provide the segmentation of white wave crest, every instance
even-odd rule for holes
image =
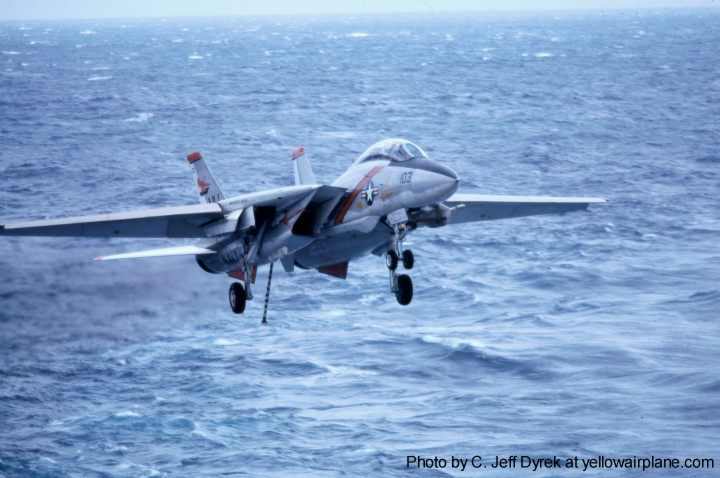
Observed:
[[[219,346],[229,346],[238,345],[242,342],[235,340],[224,338],[217,338],[213,343],[214,345]]]
[[[125,411],[118,412],[113,415],[116,417],[122,418],[129,417],[139,417],[142,415],[138,413],[133,411],[127,410]]]
[[[124,122],[141,123],[147,122],[149,120],[154,117],[154,114],[149,112],[141,112],[135,116],[127,119],[123,120]]]

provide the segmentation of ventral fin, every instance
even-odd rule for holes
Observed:
[[[320,267],[317,270],[322,273],[328,275],[342,279],[346,279],[348,270],[348,261],[339,263]]]

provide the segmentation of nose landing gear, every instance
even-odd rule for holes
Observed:
[[[408,305],[412,301],[413,293],[413,285],[411,277],[406,274],[395,274],[399,263],[402,260],[403,269],[410,270],[414,267],[414,255],[412,251],[408,249],[403,249],[402,244],[402,239],[404,235],[399,227],[395,225],[394,229],[395,233],[393,237],[391,249],[386,253],[386,264],[389,270],[390,290],[395,296],[399,304],[404,305]]]
[[[412,251],[408,249],[402,251],[402,260],[403,266],[406,270],[410,270],[413,268],[414,264],[414,255]]]
[[[389,250],[386,255],[386,264],[388,268],[390,271],[394,271],[397,269],[398,263],[399,262],[398,255],[395,251],[396,250]]]
[[[405,274],[401,274],[394,277],[394,289],[393,291],[399,304],[403,305],[407,305],[411,302],[413,295],[413,284],[411,279],[409,275]]]

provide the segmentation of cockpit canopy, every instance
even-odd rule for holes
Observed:
[[[416,158],[423,158],[427,159],[427,155],[420,147],[409,141],[402,139],[394,138],[380,141],[372,145],[358,157],[355,163],[359,163],[371,160],[383,159],[398,162],[405,161]]]

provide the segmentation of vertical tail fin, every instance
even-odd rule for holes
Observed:
[[[210,203],[219,202],[225,198],[219,186],[202,156],[199,152],[194,152],[187,155],[187,160],[194,169],[196,182],[201,202],[206,202]]]
[[[310,162],[308,158],[304,156],[304,147],[301,146],[294,150],[291,156],[294,166],[295,185],[307,184],[316,184],[316,179]]]

